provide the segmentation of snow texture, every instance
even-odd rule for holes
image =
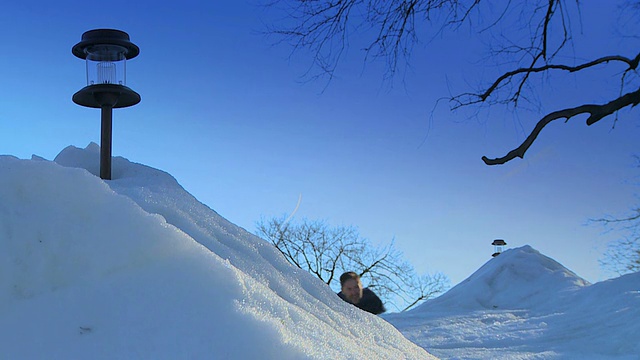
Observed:
[[[351,359],[431,359],[435,355],[443,359],[640,359],[640,272],[591,285],[565,267],[528,246],[505,251],[448,292],[408,312],[373,316],[342,301],[323,283],[307,273],[289,265],[271,244],[232,224],[184,190],[170,174],[118,157],[113,158],[113,180],[104,181],[99,178],[99,147],[92,143],[86,149],[67,147],[52,162],[33,155],[31,161],[0,155],[0,346],[2,359]]]
[[[116,157],[113,161],[113,181],[104,181],[97,177],[99,148],[93,143],[85,149],[65,148],[52,163],[36,157],[29,161],[9,156],[0,156],[0,335],[0,347],[3,359],[128,359],[354,359],[358,358],[409,359],[431,358],[426,351],[407,340],[390,324],[378,317],[361,311],[339,299],[327,286],[307,273],[291,267],[270,244],[233,225],[191,196],[169,174]]]
[[[385,315],[385,318],[401,330],[406,337],[443,359],[640,359],[640,273],[631,274],[592,285],[552,259],[528,246],[508,250],[489,261],[473,274],[441,296],[428,301],[406,313]]]

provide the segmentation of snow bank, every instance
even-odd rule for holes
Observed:
[[[581,278],[554,260],[540,253],[529,246],[524,246],[516,249],[509,249],[488,262],[466,279],[438,298],[424,303],[415,309],[416,312],[429,311],[436,307],[440,311],[450,309],[455,311],[466,310],[499,309],[546,309],[555,306],[554,302],[563,302],[563,295],[579,288],[590,285],[587,281]]]
[[[393,327],[378,317],[362,312],[338,299],[328,287],[307,273],[289,266],[269,244],[230,223],[191,196],[169,174],[119,158],[113,158],[113,181],[103,181],[97,177],[99,149],[94,143],[85,149],[67,148],[53,162],[40,159],[24,160],[0,155],[0,334],[0,347],[4,358],[73,358],[111,359],[115,358],[164,359],[191,358],[267,358],[288,359],[311,358],[362,358],[412,359],[432,358],[425,351],[408,341]]]
[[[637,359],[640,352],[640,272],[591,285],[559,263],[528,246],[505,251],[448,292],[405,313],[373,316],[339,300],[327,286],[307,273],[289,266],[272,246],[222,218],[190,195],[167,173],[117,157],[113,159],[113,181],[103,181],[97,177],[99,148],[94,143],[83,149],[68,147],[51,162],[34,156],[31,161],[0,155],[0,351],[2,359],[81,359],[197,359],[206,358],[253,359],[420,359],[433,357],[407,339],[443,359]]]
[[[402,331],[405,336],[441,358],[490,359],[637,359],[640,349],[640,272],[591,285],[559,263],[528,246],[508,250],[490,260],[472,275],[440,297],[428,301],[411,311],[401,314],[389,314],[384,317]]]

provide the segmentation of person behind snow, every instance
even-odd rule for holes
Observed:
[[[386,310],[381,300],[373,291],[368,288],[363,288],[359,275],[354,272],[345,272],[340,276],[341,290],[337,295],[343,300],[350,303],[363,310],[377,315],[385,312]]]

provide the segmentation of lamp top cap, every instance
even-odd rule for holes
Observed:
[[[88,47],[96,45],[116,45],[126,49],[125,58],[130,59],[136,57],[139,53],[139,47],[131,42],[128,34],[124,31],[112,29],[96,29],[87,31],[82,36],[82,40],[72,48],[72,53],[77,57],[83,59],[87,59],[87,54],[85,51]]]
[[[506,245],[507,243],[502,239],[497,239],[492,242],[492,245]]]

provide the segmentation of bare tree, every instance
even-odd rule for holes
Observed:
[[[298,224],[291,223],[282,218],[272,218],[267,220],[263,219],[256,223],[257,235],[271,242],[291,264],[311,273],[336,290],[340,288],[339,277],[343,272],[354,271],[360,275],[365,285],[373,289],[384,299],[386,303],[397,310],[406,310],[445,291],[449,283],[448,277],[440,273],[418,276],[412,266],[404,260],[401,253],[395,249],[393,242],[382,248],[373,247],[368,240],[362,238],[354,227],[338,226],[332,227],[323,221],[312,221],[304,220]]]
[[[608,248],[600,262],[602,267],[619,275],[640,271],[640,206],[632,209],[626,216],[610,216],[590,221],[603,225],[607,231],[615,231],[622,234],[621,238],[613,241],[608,244]],[[640,169],[640,157],[636,155],[635,159]]]
[[[640,1],[628,0],[620,13],[637,17],[626,22],[630,29],[614,35],[624,53],[603,54],[586,58],[574,52],[573,41],[574,28],[581,25],[581,6],[578,0],[483,1],[473,0],[273,0],[269,5],[283,7],[289,15],[285,21],[269,27],[268,32],[291,44],[295,50],[307,50],[312,53],[313,67],[321,71],[314,76],[333,76],[353,34],[366,37],[364,47],[365,59],[383,59],[387,65],[387,75],[392,77],[403,62],[409,63],[414,46],[423,41],[466,26],[478,33],[488,34],[490,58],[511,68],[480,88],[449,97],[450,105],[453,110],[474,105],[500,105],[515,108],[522,102],[530,102],[536,99],[534,81],[549,81],[563,73],[591,75],[595,71],[609,75],[607,82],[619,83],[618,89],[610,93],[603,89],[600,97],[608,100],[598,103],[585,102],[577,106],[569,106],[543,115],[523,142],[505,155],[497,158],[482,157],[487,165],[503,164],[517,157],[522,158],[546,126],[557,119],[567,121],[581,115],[586,116],[586,124],[590,125],[612,116],[614,125],[619,110],[632,108],[640,102],[640,80],[638,76],[640,53],[637,49]],[[599,6],[616,7],[616,1],[599,2]]]
[[[640,208],[636,208],[628,217],[618,218],[609,217],[596,220],[608,228],[614,229],[627,234],[619,239],[608,244],[608,248],[600,262],[601,266],[620,275],[640,271]]]

